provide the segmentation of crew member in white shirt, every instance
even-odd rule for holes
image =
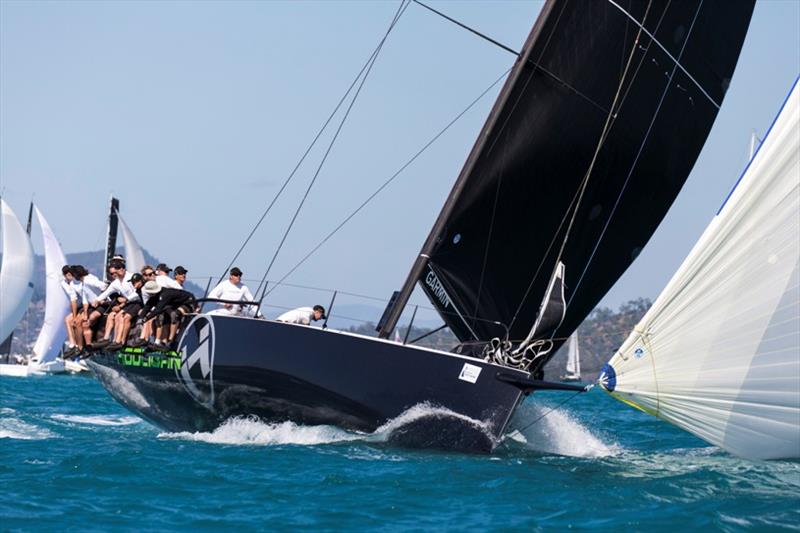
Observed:
[[[186,282],[188,270],[180,265],[175,267],[174,273],[174,277],[175,281],[179,284],[180,288],[184,290],[189,290],[184,287]]]
[[[68,297],[70,304],[71,312],[64,317],[64,322],[67,330],[68,340],[68,348],[64,355],[69,356],[73,355],[81,348],[77,347],[75,330],[79,323],[78,300],[78,292],[74,284],[74,276],[71,267],[65,264],[62,268],[63,279],[60,283],[62,289]]]
[[[155,281],[163,288],[167,288],[182,289],[182,286],[175,280],[169,277],[169,273],[173,270],[163,263],[161,263],[156,266],[156,274]]]
[[[207,297],[211,298],[235,301],[254,301],[254,297],[248,287],[241,282],[242,272],[238,267],[233,267],[230,271],[229,279],[221,282],[213,289],[209,293]],[[222,303],[220,307],[209,312],[208,314],[225,315],[235,315],[249,314],[241,312],[243,306],[230,303]],[[248,316],[253,316],[251,311]]]
[[[98,310],[102,313],[105,309],[107,313],[106,325],[103,338],[99,343],[95,343],[96,347],[101,347],[111,343],[111,334],[114,327],[117,315],[126,304],[140,299],[135,287],[130,283],[133,273],[126,272],[124,264],[118,260],[113,260],[109,268],[109,273],[115,277],[108,286],[91,304],[95,309],[90,316],[90,319]],[[116,294],[114,301],[110,301],[110,306],[99,307],[110,298],[112,294]]]
[[[317,321],[326,318],[324,307],[320,305],[316,305],[313,307],[303,307],[294,309],[284,313],[275,320],[282,322],[305,325],[310,325],[311,321]]]

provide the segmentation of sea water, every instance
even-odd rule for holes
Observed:
[[[800,529],[800,462],[785,461],[760,462],[738,459],[692,436],[615,401],[598,389],[579,395],[567,392],[538,393],[527,399],[513,421],[507,437],[492,456],[405,449],[391,445],[391,431],[435,406],[418,406],[369,436],[332,427],[313,427],[235,419],[211,433],[166,433],[135,417],[110,398],[95,380],[87,376],[45,376],[0,379],[0,530],[48,531],[61,530],[254,530],[377,531],[444,530],[448,531],[581,529],[659,531],[710,529],[732,531],[745,530]]]

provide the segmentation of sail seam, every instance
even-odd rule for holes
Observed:
[[[337,139],[343,128],[345,123],[361,92],[371,71],[375,64],[378,56],[391,32],[409,4],[403,0],[399,9],[376,50],[373,54],[349,105],[345,111],[343,116],[310,182],[272,258],[260,283],[256,290],[256,294],[261,293],[260,300],[263,300],[266,290],[265,282],[290,232],[324,165]]]
[[[670,59],[689,79],[718,110],[721,105],[716,102],[708,93],[704,88],[686,69],[680,62],[680,60],[675,58],[660,42],[660,41],[643,26],[643,22],[641,23],[635,19],[632,15],[613,0],[606,0],[619,10],[643,31]],[[682,56],[683,51],[688,40],[688,35],[679,55]],[[670,78],[674,77],[674,71]]]

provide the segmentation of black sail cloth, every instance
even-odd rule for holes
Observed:
[[[558,343],[575,329],[634,260],[670,207],[692,168],[709,133],[734,70],[753,9],[753,1],[707,0],[703,2],[621,2],[570,0],[546,4],[453,190],[449,215],[443,212],[422,254],[428,262],[417,279],[452,331],[463,341],[483,341],[507,335],[517,342],[528,335],[559,257],[565,265],[566,315],[556,330],[548,333]],[[578,203],[582,182],[588,175],[584,193]]]

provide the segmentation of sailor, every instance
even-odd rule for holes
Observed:
[[[196,300],[193,294],[185,290],[160,287],[159,283],[151,281],[145,284],[142,291],[150,296],[146,304],[140,312],[143,321],[148,322],[154,320],[160,320],[169,324],[169,332],[166,340],[157,335],[155,341],[156,348],[160,347],[163,341],[170,344],[174,341],[178,330],[180,322],[183,317],[196,311]],[[145,344],[147,338],[142,336],[134,345],[139,346]]]
[[[98,311],[93,307],[90,313],[90,304],[98,297],[96,296],[107,288],[108,285],[92,274],[82,265],[73,265],[71,268],[74,279],[73,284],[78,294],[81,307],[78,318],[75,325],[76,333],[76,344],[81,348],[92,341],[92,327],[99,319],[102,315],[102,310]],[[96,312],[95,316],[91,317],[91,324],[90,321],[90,316]]]
[[[305,307],[297,308],[282,314],[275,320],[281,322],[305,325],[310,325],[311,321],[318,321],[326,318],[324,306],[316,305],[313,308],[309,307]]]
[[[254,297],[248,287],[241,282],[242,272],[238,267],[233,267],[230,271],[229,279],[221,282],[213,289],[209,293],[207,297],[209,298],[233,301],[246,301],[250,302],[254,301]],[[220,308],[211,311],[207,314],[226,315],[238,315],[242,314],[242,306],[231,303],[222,303]]]
[[[169,273],[173,270],[163,263],[159,263],[156,268],[156,276],[155,280],[162,287],[177,289],[181,289],[182,287],[178,282],[173,279],[169,277]]]
[[[140,300],[136,289],[130,281],[135,274],[141,282],[142,277],[139,273],[133,274],[126,272],[124,265],[121,261],[113,260],[109,268],[109,274],[115,277],[108,286],[92,303],[93,307],[97,308],[102,305],[106,315],[106,324],[103,339],[92,346],[101,348],[111,342],[111,333],[115,326],[117,315],[128,302]]]
[[[76,327],[79,323],[78,292],[74,284],[75,279],[69,264],[62,267],[62,274],[63,278],[60,284],[62,289],[68,297],[70,304],[70,313],[65,316],[64,320],[67,331],[68,339],[68,344],[67,349],[64,354],[65,358],[74,355],[80,350],[76,340]]]
[[[123,291],[123,296],[119,301],[124,304],[115,317],[114,332],[114,342],[108,345],[108,350],[118,350],[124,346],[133,321],[133,317],[137,317],[142,307],[142,297],[141,290],[144,283],[144,277],[139,273],[134,273],[128,282],[123,282],[120,286]]]
[[[76,349],[65,355],[65,358],[75,357],[80,354],[85,344],[84,323],[88,316],[88,309],[89,303],[95,295],[92,289],[96,289],[100,292],[106,288],[106,284],[101,281],[95,276],[90,274],[83,265],[73,265],[70,267],[73,277],[72,285],[76,293],[76,304],[80,307],[73,323],[74,335],[76,343]]]
[[[180,287],[186,290],[184,286],[187,278],[188,269],[180,265],[174,269],[174,278],[176,282],[180,285]]]

